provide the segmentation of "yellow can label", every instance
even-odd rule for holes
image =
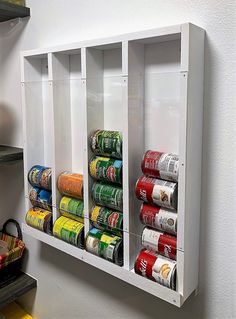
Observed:
[[[44,227],[45,219],[49,214],[52,214],[49,211],[37,209],[38,210],[30,209],[27,213],[25,218],[26,222],[28,225],[36,228],[40,230],[44,231]]]
[[[110,160],[110,158],[104,157],[97,157],[93,159],[90,163],[90,175],[95,178],[97,177],[97,165],[98,161],[104,161],[106,162]]]
[[[54,236],[55,236],[69,243],[77,246],[78,244],[78,239],[84,227],[84,224],[68,218],[63,216],[62,216],[58,218],[54,224],[53,231]]]
[[[96,168],[98,160],[98,158],[93,159],[90,163],[90,175],[95,178],[96,178]]]
[[[112,236],[112,237],[108,235],[104,234],[103,234],[101,238],[101,242],[108,244],[108,245],[117,240],[121,238],[117,236]]]
[[[97,206],[96,205],[93,209],[93,210],[91,214],[91,220],[94,222],[98,221],[97,220],[97,218],[100,212],[101,207]]]
[[[62,210],[67,211],[68,209],[69,201],[70,203],[71,199],[70,197],[63,196],[60,202],[60,210]]]
[[[67,212],[62,211],[61,214],[61,215],[65,217],[70,218],[81,223],[84,223],[84,219],[75,215],[73,215]]]
[[[68,218],[62,216],[58,218],[55,222],[53,228],[53,235],[60,238],[61,234],[61,230],[67,222],[68,220]]]

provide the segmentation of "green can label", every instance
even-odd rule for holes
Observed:
[[[53,231],[53,235],[73,245],[81,247],[83,246],[83,237],[84,225],[81,223],[71,219],[62,216],[58,218],[54,224]]]
[[[60,205],[59,205],[61,213],[63,213],[65,212],[76,216],[82,218],[84,218],[84,205],[83,201],[65,196],[63,196],[60,202]]]
[[[122,235],[123,221],[123,214],[120,212],[111,210],[111,209],[104,207],[99,206],[95,206],[92,211],[91,215],[91,219],[94,226],[102,230],[111,231],[116,234],[118,235]]]
[[[122,188],[117,186],[113,186],[101,183],[95,183],[93,186],[92,192],[92,196],[95,204],[98,205],[105,206],[119,211],[123,211],[123,192]]]
[[[121,132],[116,131],[98,130],[91,136],[91,147],[93,152],[97,155],[109,156],[117,158],[122,159],[122,136]]]
[[[99,246],[100,240],[103,234],[101,230],[94,228],[92,228],[89,232],[86,238],[86,250],[91,253],[95,255],[99,256]]]
[[[90,175],[94,178],[102,181],[115,183],[122,184],[122,161],[105,157],[93,157],[89,164]]]
[[[112,262],[116,259],[115,253],[117,252],[116,246],[120,244],[121,240],[121,238],[117,236],[105,233],[104,232],[100,240],[99,247],[99,256],[103,258]]]

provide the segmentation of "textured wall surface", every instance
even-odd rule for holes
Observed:
[[[192,22],[207,30],[205,57],[204,130],[203,135],[203,177],[201,210],[200,273],[199,295],[190,299],[182,309],[178,309],[93,268],[51,248],[41,244],[30,238],[25,238],[30,249],[30,255],[27,265],[27,271],[40,280],[36,295],[31,293],[21,299],[22,303],[34,312],[36,318],[42,319],[79,318],[123,318],[148,319],[162,316],[166,318],[219,319],[229,319],[236,318],[235,302],[236,298],[236,237],[235,233],[236,217],[235,209],[236,205],[236,112],[235,107],[236,97],[236,1],[207,0],[96,0],[28,0],[28,4],[32,9],[32,18],[27,22],[0,24],[0,143],[22,146],[22,131],[19,50],[48,46],[98,37],[102,37],[185,22]],[[18,167],[15,177],[16,183],[7,183],[8,177],[13,175],[8,171],[0,170],[0,184],[1,198],[0,202],[1,220],[9,216],[23,217],[23,187],[21,167]],[[9,208],[7,203],[11,201],[12,192],[15,199]]]

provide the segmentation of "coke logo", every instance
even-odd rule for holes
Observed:
[[[108,167],[106,174],[107,178],[111,180],[111,181],[115,181],[115,167],[113,166],[109,166],[111,167]]]
[[[140,195],[142,200],[145,201],[147,200],[146,191],[147,190],[141,189],[140,191]]]
[[[108,218],[108,224],[111,225],[109,226],[114,228],[116,227],[119,216],[119,213],[117,212],[113,212]]]
[[[166,244],[164,246],[164,255],[167,257],[171,257],[169,256],[171,252],[171,246]]]
[[[140,266],[140,271],[142,274],[142,276],[146,276],[147,265],[147,261],[143,259],[141,259]]]

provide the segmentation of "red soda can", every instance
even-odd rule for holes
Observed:
[[[169,288],[175,290],[176,274],[176,261],[171,260],[154,253],[145,249],[141,250],[136,259],[135,266],[134,268],[136,273],[142,276],[157,282],[160,284]]]
[[[177,183],[162,180],[153,178],[151,177],[141,176],[138,180],[136,184],[136,197],[144,202],[153,203],[159,206],[165,207],[171,209],[176,209],[177,207]]]
[[[150,226],[153,228],[158,229],[171,234],[176,235],[177,233],[177,215],[176,213],[160,207],[151,205],[146,203],[143,203],[140,209],[140,221],[145,225]]]
[[[151,229],[151,228],[146,227],[143,229],[142,236],[142,246],[148,249],[149,250],[159,253],[159,254],[171,259],[176,260],[176,251],[177,241],[176,237],[173,236],[168,234],[165,234],[156,230]]]
[[[174,181],[178,182],[179,166],[179,158],[177,155],[170,153],[165,153],[156,151],[148,150],[144,155],[141,165],[142,172],[146,175],[167,180]]]

